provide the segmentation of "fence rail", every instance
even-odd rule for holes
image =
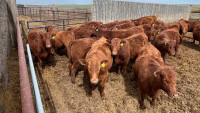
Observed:
[[[89,17],[91,16],[91,12],[87,9],[64,9],[48,7],[18,7],[18,14],[21,15],[28,16],[32,18],[32,19],[39,20],[57,19],[63,18],[67,18],[84,17]]]
[[[157,18],[165,22],[172,22],[183,18],[184,19],[189,19],[191,8],[189,5],[182,6],[178,5],[158,4],[148,3],[130,2],[121,1],[107,0],[93,0],[93,6],[92,10],[93,14],[92,19],[94,21],[100,21],[104,23],[105,23],[117,20],[134,19],[135,19],[146,16],[155,15],[159,17]]]
[[[61,19],[47,20],[33,21],[27,21],[27,28],[29,32],[32,28],[33,30],[33,27],[30,27],[30,23],[44,22],[57,21],[62,21],[62,24],[52,25],[54,27],[58,26],[62,26],[63,28],[63,32],[65,30],[65,26],[73,25],[82,24],[86,23],[90,21],[89,17],[84,17],[80,18],[69,18]],[[74,23],[69,23],[69,20],[87,20],[84,22],[85,21]],[[44,26],[38,26],[40,27],[35,27],[38,28],[44,28]],[[68,24],[65,24],[65,21],[68,21]]]

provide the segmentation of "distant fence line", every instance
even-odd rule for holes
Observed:
[[[181,6],[179,5],[158,4],[149,3],[129,2],[122,1],[106,0],[93,0],[92,15],[92,20],[95,21],[100,21],[104,23],[105,23],[117,20],[133,19],[137,19],[141,17],[153,15],[155,15],[159,17],[157,18],[165,22],[171,22],[176,21],[180,19],[184,19],[188,20],[190,15],[191,9],[192,8],[188,5]]]
[[[46,7],[18,7],[18,14],[21,15],[28,16],[35,20],[40,20],[57,19],[67,18],[84,17],[89,17],[91,16],[91,12],[87,9],[66,9],[62,8]]]

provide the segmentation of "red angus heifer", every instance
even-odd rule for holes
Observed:
[[[114,29],[111,30],[117,30],[124,29],[128,29],[135,26],[134,22],[130,21],[131,22],[127,22],[125,23],[119,24],[112,28]]]
[[[155,15],[151,16],[142,17],[138,19],[133,20],[131,21],[135,22],[135,25],[139,25],[148,24],[152,24],[157,20],[157,16],[153,16]]]
[[[165,62],[165,58],[167,54],[167,53],[171,55],[175,55],[176,56],[178,51],[180,38],[179,39],[180,35],[177,31],[172,29],[167,29],[169,30],[166,30],[162,32],[158,35],[156,37],[154,40],[154,44],[157,49],[158,47],[158,49],[161,53],[163,57],[163,58]]]
[[[134,75],[137,76],[140,90],[141,97],[140,104],[140,108],[145,108],[144,104],[144,100],[147,95],[151,97],[152,98],[151,105],[155,105],[156,99],[157,96],[160,89],[161,89],[167,93],[169,97],[174,97],[178,96],[178,94],[176,90],[176,78],[177,80],[175,73],[175,66],[173,67],[169,66],[165,66],[163,62],[158,62],[158,60],[153,56],[155,55],[144,54],[146,55],[140,54],[134,64]],[[147,51],[150,49],[148,48],[145,50]],[[161,56],[160,57],[161,59]],[[138,68],[135,68],[136,67]]]
[[[91,46],[96,39],[92,38],[82,38],[84,39],[79,39],[71,41],[70,42],[68,47],[69,49],[69,55],[68,53],[69,59],[69,71],[71,72],[69,72],[71,76],[71,79],[72,83],[75,83],[75,76],[77,69],[79,66],[79,59],[84,59],[88,51],[90,50]]]
[[[199,41],[199,47],[200,45],[200,25],[198,25],[198,27],[197,25],[193,31],[193,42],[195,45],[195,40]]]
[[[96,41],[93,43],[91,48],[87,54],[85,59],[82,59],[78,61],[83,65],[85,65],[85,74],[87,78],[89,81],[90,89],[89,94],[92,95],[92,93],[93,87],[99,83],[100,90],[100,94],[103,100],[105,97],[104,89],[105,85],[105,82],[108,75],[108,70],[111,68],[113,60],[111,55],[110,44],[108,43],[106,38],[100,38],[100,39]]]
[[[110,30],[119,23],[117,22],[119,21],[112,21],[114,22],[110,22],[105,24],[100,25],[99,28],[103,30]]]
[[[126,71],[127,65],[130,59],[135,59],[137,56],[140,50],[148,41],[148,37],[143,33],[138,33],[140,34],[136,34],[124,39],[115,38],[111,40],[111,45],[112,55],[115,56],[115,61],[118,66],[118,74],[120,71],[122,65],[123,68],[123,75],[127,74],[126,73]]]
[[[91,21],[93,22],[89,22],[82,25],[79,27],[91,28],[89,29],[94,29],[99,26],[104,24],[101,22]]]
[[[94,29],[92,29],[85,27],[76,27],[78,28],[74,28],[69,31],[72,31],[75,35],[75,39],[79,39],[84,38],[91,37],[91,34],[95,32]]]
[[[121,66],[122,68],[122,74],[125,75],[126,73],[126,69],[130,59],[130,46],[128,42],[126,41],[122,41],[122,39],[116,38],[115,38],[111,40],[111,43],[112,55],[116,56],[114,60],[118,67],[118,74],[120,74]]]
[[[68,46],[70,42],[70,41],[75,40],[75,34],[73,32],[69,31],[61,31],[57,33],[53,41],[54,41],[54,47],[57,48],[61,48],[63,45],[67,50],[67,54],[69,54],[69,50]]]
[[[37,58],[39,68],[41,75],[43,70],[43,69],[42,65],[43,67],[43,60],[44,58],[47,62],[48,63],[49,58],[51,50],[52,44],[52,36],[54,36],[50,33],[44,33],[36,29],[34,29],[29,32],[27,41],[30,46],[31,53]]]
[[[103,30],[99,28],[96,28],[96,32],[93,34],[95,35],[99,38],[103,36],[104,37],[111,40],[114,38],[119,38],[121,39],[126,38],[132,35],[139,33],[144,32],[144,30],[142,26],[135,26],[133,27],[132,27],[128,29],[114,30],[116,31],[108,30]]]

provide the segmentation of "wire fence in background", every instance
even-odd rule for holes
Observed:
[[[153,15],[155,15],[159,17],[157,18],[165,22],[172,22],[176,21],[180,19],[184,19],[188,20],[190,15],[191,7],[192,6],[186,5],[178,5],[158,4],[149,3],[129,2],[123,1],[105,0],[93,0],[92,13],[92,21],[100,21],[104,23],[105,23],[117,20],[133,19],[137,19],[141,17]]]

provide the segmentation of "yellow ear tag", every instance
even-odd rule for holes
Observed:
[[[105,63],[104,61],[101,65],[101,67],[105,67]]]
[[[98,32],[98,28],[97,27],[96,32]]]
[[[120,46],[123,46],[123,43],[121,43]]]
[[[55,36],[53,36],[52,39],[55,39]]]
[[[157,33],[160,34],[160,32]]]

